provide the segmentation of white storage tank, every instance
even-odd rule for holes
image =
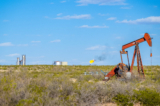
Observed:
[[[22,55],[22,65],[26,65],[26,55]]]
[[[68,65],[68,63],[66,62],[62,62],[62,65]]]
[[[17,59],[17,65],[20,65],[20,61],[18,56]]]
[[[61,65],[61,62],[59,61],[54,61],[54,65]]]

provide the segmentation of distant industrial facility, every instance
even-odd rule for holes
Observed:
[[[68,65],[68,63],[66,62],[62,62],[62,65]]]
[[[17,57],[17,63],[15,64],[20,65],[26,65],[26,55],[22,55],[22,59],[21,61],[19,57]]]
[[[67,62],[55,61],[54,61],[53,65],[68,65],[68,63]]]

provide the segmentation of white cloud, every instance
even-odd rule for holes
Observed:
[[[154,6],[152,7],[157,8],[159,6]]]
[[[106,16],[110,14],[104,14],[98,13],[98,15],[102,16]]]
[[[7,55],[6,56],[12,57],[16,56],[20,56],[20,54],[16,53]]]
[[[40,43],[42,41],[32,41],[32,43]]]
[[[0,63],[3,63],[7,61],[3,59],[1,61],[0,59]]]
[[[16,46],[28,46],[28,44],[19,44]]]
[[[79,27],[82,28],[109,28],[109,27],[105,25],[103,26],[97,26],[99,25],[93,26],[83,25]]]
[[[56,15],[58,16],[63,15],[61,14],[63,13],[59,13],[59,14]]]
[[[80,15],[71,15],[73,16],[69,15],[61,17],[54,18],[57,19],[67,19],[65,20],[74,19],[90,19],[91,17],[91,15],[89,14],[84,14]]]
[[[89,4],[93,4],[104,5],[126,5],[125,0],[77,0],[77,3],[79,3],[78,7],[79,6],[84,6]]]
[[[51,43],[61,42],[62,41],[58,39],[56,40],[51,41]]]
[[[111,17],[106,20],[116,20],[118,18],[114,17]]]
[[[8,22],[10,20],[3,20],[3,22]]]
[[[65,3],[67,1],[63,0],[65,1],[61,1],[61,3]]]
[[[119,53],[119,51],[111,51],[108,53],[113,55]]]
[[[160,16],[150,16],[150,17],[138,19],[136,20],[127,20],[119,21],[115,21],[118,23],[122,23],[135,24],[153,24],[160,23]]]
[[[44,18],[48,19],[49,17],[48,16],[44,16]]]
[[[152,36],[158,35],[156,34],[149,34]]]
[[[98,45],[97,46],[93,46],[88,48],[85,49],[87,50],[105,50],[106,48],[106,46],[102,46]]]
[[[15,45],[10,42],[4,42],[6,43],[1,43],[0,46],[28,46],[28,44],[19,44]]]
[[[132,7],[133,6],[129,7],[121,7],[121,9],[131,9]]]
[[[3,34],[3,36],[7,36],[9,34]]]
[[[121,37],[116,37],[116,39],[121,39]]]
[[[1,43],[0,46],[12,46],[14,45],[10,42],[5,42],[7,43]]]

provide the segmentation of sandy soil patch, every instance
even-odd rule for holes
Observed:
[[[108,103],[104,104],[98,104],[95,106],[117,106],[117,104],[113,103]]]
[[[8,72],[10,70],[0,70],[0,72]]]
[[[117,106],[117,104],[113,103],[108,103],[104,104],[98,104],[95,106]],[[142,106],[138,103],[137,103],[132,106]]]
[[[70,82],[71,81],[74,83],[78,80],[74,78],[70,78]]]
[[[105,84],[107,82],[103,81],[100,81],[97,83],[101,84]]]
[[[20,72],[20,70],[16,70],[13,72]]]
[[[93,80],[89,80],[88,82],[95,82]]]

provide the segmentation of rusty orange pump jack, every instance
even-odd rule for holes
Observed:
[[[152,47],[152,43],[151,39],[152,39],[148,33],[145,33],[143,38],[141,38],[137,40],[131,42],[122,46],[122,51],[120,51],[121,61],[121,63],[120,63],[116,66],[106,75],[104,80],[109,80],[112,76],[116,75],[118,77],[124,77],[124,73],[128,72],[127,71],[132,73],[134,62],[136,56],[137,54],[137,66],[139,75],[141,78],[145,78],[145,74],[144,73],[142,61],[139,48],[139,43],[141,43],[145,41],[147,41],[148,45],[151,47]],[[128,51],[126,51],[124,50],[128,48],[132,46],[135,46],[135,48],[132,61],[131,67],[130,67],[128,55]],[[123,63],[122,54],[127,54],[128,64],[128,66],[124,64]],[[152,58],[152,53],[150,55]]]

